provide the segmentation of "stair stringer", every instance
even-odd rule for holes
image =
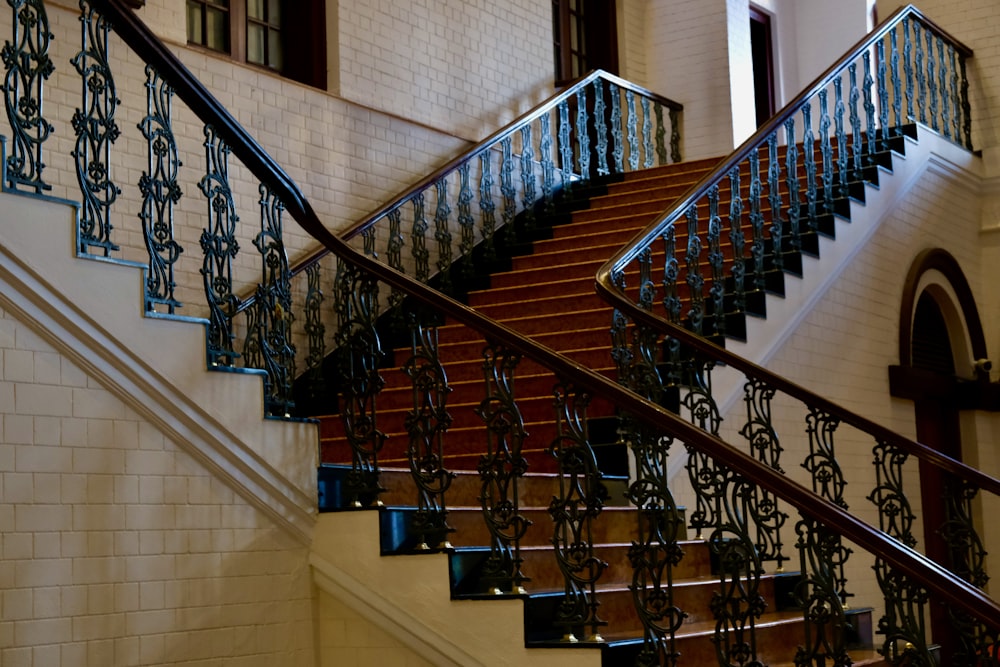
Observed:
[[[432,664],[444,667],[513,667],[537,665],[547,667],[600,667],[602,651],[583,647],[530,649],[524,645],[524,600],[516,597],[452,600],[449,588],[448,556],[444,553],[380,556],[378,512],[370,510],[325,513],[319,516],[310,555],[310,562],[317,587],[334,597]]]
[[[263,384],[259,373],[222,373],[207,369],[204,321],[143,317],[142,269],[133,265],[74,257],[77,208],[70,203],[2,192],[0,202],[0,305],[31,326],[40,336],[134,410],[160,428],[163,433],[302,544],[309,544],[315,522],[318,427],[312,423],[263,419]]]
[[[813,309],[836,284],[861,248],[877,233],[881,225],[928,173],[938,173],[956,180],[971,179],[978,182],[982,181],[982,161],[978,156],[956,145],[924,125],[918,125],[918,141],[906,140],[905,156],[894,153],[891,173],[881,170],[878,187],[866,184],[866,202],[850,201],[850,221],[836,219],[836,238],[820,237],[819,257],[803,255],[802,277],[785,274],[783,297],[772,294],[766,296],[766,317],[747,317],[746,342],[726,339],[726,349],[758,365],[765,366],[783,346]],[[725,418],[743,410],[745,375],[731,368],[717,367],[712,372],[713,392],[721,415]],[[668,478],[674,481],[686,477],[686,456],[676,456],[669,459]]]

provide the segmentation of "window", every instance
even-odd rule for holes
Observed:
[[[189,43],[232,56],[236,60],[261,66],[275,71],[288,78],[321,88],[326,88],[325,0],[187,0],[187,35]]]
[[[616,13],[615,2],[607,0],[552,0],[553,22],[553,36],[556,85],[563,85],[595,69],[603,69],[614,74],[618,72]]]
[[[773,71],[773,45],[770,15],[752,6],[750,6],[750,32],[753,69],[753,78],[755,98],[755,112],[757,128],[768,121],[775,112],[775,91]]]

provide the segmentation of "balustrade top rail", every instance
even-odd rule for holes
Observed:
[[[764,147],[783,125],[820,92],[826,90],[860,54],[868,51],[904,20],[919,20],[926,30],[948,41],[962,57],[972,57],[972,51],[925,17],[913,5],[898,10],[869,35],[858,41],[844,57],[832,66],[698,183],[694,185],[667,210],[659,220],[646,228],[602,266],[596,277],[596,289],[612,305],[632,318],[678,340],[705,356],[763,381],[768,385],[869,434],[875,439],[898,447],[993,494],[1000,495],[1000,481],[926,446],[902,436],[727,350],[723,347],[644,307],[636,305],[615,283],[615,275],[620,274],[670,228],[681,221],[691,208],[708,197],[711,190],[730,177],[731,173],[747,160],[748,155]],[[966,132],[966,147],[971,147],[971,142]]]
[[[735,472],[757,482],[814,519],[819,520],[854,543],[883,558],[900,572],[922,582],[940,599],[976,617],[992,628],[1000,628],[1000,605],[968,583],[837,506],[663,408],[645,400],[640,396],[495,322],[456,301],[350,247],[345,241],[328,231],[296,185],[280,167],[127,7],[125,0],[94,0],[93,4],[108,19],[129,47],[173,86],[174,91],[204,123],[211,124],[251,172],[278,195],[293,218],[322,245],[342,259],[420,302],[480,332],[486,339],[502,345],[545,366],[565,380],[595,395],[605,397],[623,410],[717,459]]]

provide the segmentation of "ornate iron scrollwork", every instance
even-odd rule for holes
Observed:
[[[411,355],[402,368],[411,379],[412,393],[412,408],[405,419],[405,427],[409,436],[407,454],[411,475],[417,488],[418,502],[413,528],[422,536],[418,549],[450,548],[447,535],[454,530],[447,523],[445,495],[455,475],[444,467],[444,437],[451,423],[451,417],[447,410],[447,397],[450,391],[444,369],[438,357],[438,339],[436,326],[423,326],[414,315],[410,321],[411,341]]]
[[[143,200],[140,215],[148,258],[148,264],[145,285],[145,306],[147,311],[154,311],[158,305],[165,306],[168,313],[173,314],[183,305],[175,298],[174,266],[184,249],[174,240],[174,206],[182,196],[177,176],[181,165],[172,129],[172,105],[173,89],[148,65],[146,69],[147,113],[138,126],[147,143],[147,167],[141,176],[138,185]]]
[[[522,203],[525,229],[531,232],[535,227],[536,179],[534,163],[534,152],[532,140],[532,127],[529,123],[520,128],[520,145],[521,149],[520,162],[520,177],[522,184]]]
[[[637,118],[635,102],[635,95],[633,91],[627,89],[626,93],[627,121],[627,134],[629,153],[629,171],[637,171],[639,164],[639,146],[637,134],[638,123]]]
[[[624,139],[622,129],[622,118],[620,89],[615,83],[609,83],[609,95],[612,103],[611,122],[613,145],[612,156],[613,154],[615,173],[624,173]]]
[[[602,176],[610,174],[608,159],[608,144],[606,112],[606,105],[604,97],[603,81],[599,78],[594,80],[594,94],[595,98],[594,111],[594,126],[596,138],[596,153],[598,160],[597,175]]]
[[[641,131],[643,142],[643,168],[647,169],[652,167],[654,164],[653,156],[654,152],[652,129],[652,116],[650,110],[650,100],[646,97],[641,97],[640,104],[643,114],[643,121]]]
[[[236,239],[236,227],[239,220],[236,210],[229,180],[229,160],[230,148],[212,126],[206,126],[204,131],[206,139],[207,174],[198,184],[208,203],[208,224],[201,234],[200,243],[204,256],[201,272],[206,300],[209,307],[209,320],[207,342],[208,360],[211,365],[234,366],[240,355],[234,349],[233,318],[239,309],[240,300],[234,293],[232,287],[232,263],[239,251],[239,245]]]
[[[553,542],[556,558],[565,583],[565,594],[557,613],[556,624],[566,629],[564,640],[577,642],[577,632],[587,632],[587,641],[603,641],[598,630],[607,623],[598,616],[599,601],[596,596],[596,585],[608,565],[595,554],[592,527],[609,495],[589,441],[586,412],[591,397],[561,383],[555,389],[555,406],[558,435],[548,451],[559,463],[559,494],[553,497],[548,509],[554,523]]]
[[[323,364],[326,354],[325,326],[322,321],[322,306],[324,299],[320,281],[321,271],[320,265],[317,261],[306,268],[307,288],[303,312],[305,320],[304,330],[308,343],[308,351],[306,359],[309,393],[311,398],[321,396],[325,387],[325,380],[323,372]]]
[[[292,388],[295,376],[295,347],[292,341],[292,326],[293,316],[291,290],[291,274],[283,240],[282,214],[284,206],[265,184],[260,186],[261,230],[252,242],[261,256],[262,276],[256,290],[256,298],[250,311],[244,354],[245,367],[265,369],[264,392],[265,411],[268,415],[289,417],[293,407]]]
[[[457,219],[460,231],[459,253],[462,261],[461,270],[463,277],[468,278],[473,274],[473,263],[472,252],[475,247],[475,219],[472,213],[471,205],[474,197],[470,182],[470,162],[467,161],[459,167],[460,190],[457,201],[458,211]]]
[[[377,398],[384,385],[379,369],[383,354],[376,326],[379,310],[377,281],[354,266],[340,261],[337,271],[335,292],[338,329],[336,336],[339,376],[341,391],[341,418],[344,425],[346,439],[351,447],[352,469],[346,477],[345,490],[355,507],[365,507],[381,503],[377,496],[384,491],[379,482],[378,455],[383,447],[386,436],[378,429]]]
[[[110,166],[112,146],[121,133],[113,116],[120,102],[117,97],[115,83],[108,60],[108,36],[112,26],[92,8],[86,0],[81,0],[82,49],[71,61],[82,80],[82,103],[73,116],[72,123],[76,136],[76,146],[71,154],[76,162],[77,177],[81,194],[81,206],[78,241],[79,251],[85,253],[91,248],[96,248],[106,257],[120,248],[111,239],[110,209],[122,190],[111,180]]]
[[[697,204],[692,204],[687,210],[685,214],[687,226],[686,271],[685,281],[689,289],[689,307],[687,313],[688,322],[691,330],[700,335],[703,333],[704,309],[704,278],[701,271],[701,257],[703,246],[700,236],[698,211]]]
[[[450,270],[452,265],[452,236],[450,230],[450,219],[451,209],[448,203],[448,190],[446,176],[435,182],[436,202],[435,217],[434,221],[435,227],[434,237],[438,247],[438,260],[436,264],[439,272],[441,290],[446,293],[450,292],[451,284]]]
[[[478,469],[481,480],[481,503],[486,525],[491,535],[491,553],[484,567],[483,579],[495,594],[524,592],[522,584],[530,580],[521,572],[520,541],[531,523],[520,511],[518,489],[520,480],[527,471],[527,462],[521,453],[523,442],[526,437],[522,417],[514,396],[514,372],[520,360],[519,354],[490,342],[483,351],[484,360],[483,367],[487,392],[476,411],[486,425],[487,452],[480,458]]]
[[[56,69],[49,55],[49,48],[54,35],[49,32],[49,23],[43,0],[6,0],[13,11],[13,42],[6,40],[0,56],[7,70],[3,86],[8,120],[13,134],[13,153],[6,158],[5,175],[8,187],[15,190],[33,189],[37,195],[52,188],[43,179],[43,145],[55,128],[43,117],[43,103],[44,83]]]
[[[542,198],[546,212],[554,211],[555,163],[552,156],[553,135],[551,129],[551,117],[546,113],[539,117],[539,158],[541,170],[541,178]],[[570,130],[568,102],[564,99],[558,106],[558,149],[565,160],[562,165],[564,176],[572,171],[572,148],[569,140]]]
[[[483,256],[488,262],[495,258],[494,238],[496,225],[495,206],[493,199],[494,181],[492,170],[492,151],[487,150],[480,153],[480,160],[481,172],[479,188],[479,205],[481,217],[481,229]]]

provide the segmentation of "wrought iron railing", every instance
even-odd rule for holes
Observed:
[[[904,466],[911,458],[939,468],[955,481],[952,510],[944,527],[961,536],[951,569],[976,586],[985,582],[983,545],[971,518],[971,504],[978,491],[1000,493],[997,480],[883,428],[724,349],[718,343],[725,335],[743,336],[745,315],[762,312],[765,292],[779,290],[783,272],[801,273],[801,254],[818,252],[817,237],[832,234],[834,216],[846,216],[849,199],[863,196],[864,182],[872,182],[914,122],[925,125],[961,146],[972,149],[966,61],[973,54],[911,6],[900,10],[858,44],[601,268],[597,290],[614,306],[613,345],[623,383],[652,397],[670,390],[681,393],[673,408],[710,435],[718,435],[721,418],[711,390],[712,369],[721,365],[744,373],[747,418],[742,430],[750,456],[780,475],[786,465],[772,408],[777,393],[803,403],[802,422],[810,444],[801,465],[808,473],[814,493],[846,511],[845,472],[838,463],[836,439],[846,425],[871,440],[877,484],[868,499],[877,507],[880,530],[910,548],[916,545],[911,487],[904,485]],[[719,605],[719,622],[753,633],[756,593],[765,560],[783,564],[788,515],[768,486],[734,471],[730,465],[689,442],[686,466],[696,499],[690,525],[706,535],[722,561],[739,563],[723,580],[739,583]],[[795,664],[848,664],[845,636],[849,590],[844,568],[852,552],[831,528],[804,514],[794,527],[803,577],[796,594],[806,613],[808,638]],[[931,597],[925,587],[878,555],[875,568],[886,606],[877,631],[884,636],[881,651],[891,664],[936,665],[924,619]],[[954,664],[996,664],[997,633],[959,620],[953,631],[939,631]],[[662,485],[666,470],[639,468],[639,483]],[[725,645],[721,650],[730,658],[753,643]],[[735,549],[747,555],[750,563],[726,557]]]
[[[802,540],[824,555],[843,538],[875,554],[895,573],[896,581],[913,581],[971,619],[975,638],[999,631],[1000,606],[972,585],[851,515],[837,502],[836,485],[823,486],[824,497],[717,437],[706,368],[690,363],[685,367],[688,409],[702,417],[693,425],[652,400],[661,389],[654,367],[622,363],[622,369],[645,389],[640,394],[581,366],[465,306],[372,255],[371,246],[361,252],[329,231],[293,181],[121,0],[83,0],[83,45],[75,62],[84,82],[83,101],[72,123],[79,138],[73,153],[81,190],[100,194],[80,215],[78,252],[114,261],[117,241],[108,211],[125,200],[110,183],[114,159],[104,157],[120,131],[113,120],[118,97],[106,56],[110,25],[146,69],[147,107],[139,128],[148,150],[137,203],[146,255],[146,313],[163,317],[178,317],[175,264],[183,253],[173,216],[181,193],[180,141],[193,138],[175,136],[173,100],[179,99],[206,128],[195,139],[206,159],[196,181],[208,208],[200,238],[205,323],[210,363],[220,370],[251,367],[264,371],[268,414],[283,414],[290,409],[293,343],[324,337],[323,327],[334,322],[339,361],[347,382],[339,397],[353,452],[351,495],[359,505],[375,504],[381,491],[377,453],[382,443],[376,404],[382,382],[379,313],[398,303],[412,350],[404,368],[413,381],[413,409],[409,423],[411,469],[419,514],[415,524],[427,545],[445,545],[449,530],[444,496],[452,479],[442,456],[448,431],[447,382],[436,334],[443,317],[474,329],[483,340],[485,392],[476,409],[486,428],[481,470],[484,517],[494,538],[486,573],[499,591],[517,590],[531,575],[524,571],[518,540],[528,522],[516,506],[517,484],[524,474],[523,433],[514,379],[519,363],[526,359],[548,370],[558,385],[553,415],[559,436],[549,449],[559,463],[562,491],[549,508],[554,518],[553,557],[566,577],[566,600],[555,623],[567,628],[567,639],[583,630],[596,642],[602,625],[596,598],[602,567],[594,556],[589,527],[598,520],[604,493],[585,427],[587,402],[595,397],[613,403],[627,419],[640,476],[628,489],[641,527],[634,548],[633,591],[640,616],[647,620],[646,664],[678,664],[671,642],[684,615],[662,588],[682,552],[678,545],[679,514],[663,466],[669,442],[678,441],[706,456],[704,466],[730,494],[699,510],[723,518],[713,542],[724,547],[726,577],[753,576],[763,551],[780,552],[780,540],[748,537],[749,500],[757,493],[744,480],[802,511]],[[16,38],[5,54],[7,108],[17,144],[5,161],[7,189],[43,192],[44,141],[41,79],[51,66],[47,53],[36,48],[51,38],[41,0],[25,0],[14,5],[15,23],[38,31],[33,39]],[[324,309],[316,268],[308,269],[309,287],[293,288],[286,255],[286,213],[336,258],[335,307]],[[717,642],[724,654],[732,636],[752,637],[757,598],[717,606]],[[842,593],[842,575],[834,567],[823,580],[814,569],[801,594],[809,613],[836,607]],[[231,173],[239,169],[259,180],[259,224],[242,225]],[[818,450],[827,446],[837,412],[821,403],[812,423]],[[932,459],[979,487],[992,490],[999,483],[940,457]],[[238,249],[253,245],[259,256],[250,278],[239,275]],[[571,155],[586,156],[590,124],[578,133]],[[419,221],[417,192],[398,203],[411,207]],[[246,286],[256,297],[251,308],[239,295]],[[568,175],[565,186],[589,172],[582,168]],[[759,534],[773,535],[780,523],[777,518]],[[407,298],[381,300],[387,290]],[[903,441],[886,435],[886,442],[904,448]],[[251,316],[237,325],[234,317],[242,311]],[[549,169],[538,159],[539,179]],[[758,413],[767,413],[767,401],[760,399]],[[361,238],[376,239],[365,227]]]

